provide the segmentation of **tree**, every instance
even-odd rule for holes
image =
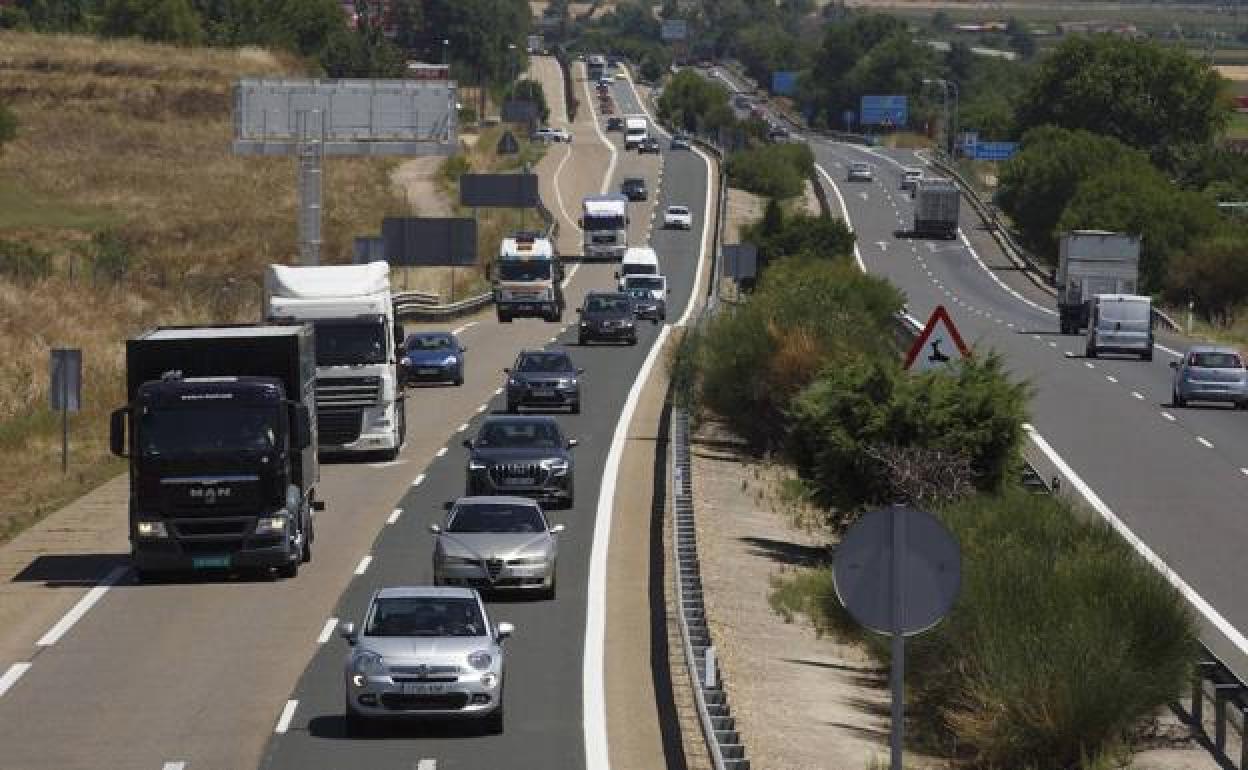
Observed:
[[[1025,59],[1030,58],[1035,54],[1037,46],[1034,35],[1026,25],[1015,17],[1010,17],[1007,23],[1006,35],[1010,47],[1020,54]]]
[[[1113,137],[1153,155],[1171,143],[1212,141],[1230,117],[1224,80],[1206,64],[1179,48],[1168,48],[1152,42],[1137,42],[1113,36],[1079,36],[1066,40],[1040,62],[1023,98],[1018,102],[1017,123],[1023,130],[1048,124],[1071,129],[1081,129]]]
[[[659,119],[691,132],[708,132],[733,123],[735,118],[729,105],[729,93],[720,83],[710,81],[689,70],[682,70],[673,77],[659,98]]]
[[[516,82],[510,90],[510,99],[529,101],[536,105],[541,122],[545,123],[549,121],[550,112],[542,84],[526,78]]]
[[[18,0],[13,5],[14,9],[23,12],[26,20],[39,32],[80,32],[88,29],[90,21],[90,14],[96,4],[95,0]]]
[[[111,37],[140,37],[146,40],[192,45],[201,41],[203,33],[198,16],[188,0],[107,0],[102,10],[100,31],[103,35]]]
[[[16,115],[4,104],[0,102],[0,150],[6,144],[16,138],[18,131],[18,123]]]
[[[1197,241],[1173,259],[1169,279],[1168,292],[1181,302],[1190,298],[1195,304],[1196,311],[1208,320],[1230,326],[1235,320],[1235,310],[1248,302],[1248,234],[1241,229],[1228,230]]]

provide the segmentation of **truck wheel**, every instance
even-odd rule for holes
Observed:
[[[510,314],[500,312],[498,315],[498,319],[500,323],[511,323],[513,319]]]
[[[1186,400],[1179,395],[1177,389],[1172,392],[1172,406],[1176,407],[1181,408],[1186,406]]]
[[[1060,321],[1060,333],[1063,335],[1067,335],[1071,334],[1069,322],[1063,318]]]
[[[352,738],[359,737],[365,734],[365,729],[364,718],[348,705],[344,709],[344,732],[347,738]]]
[[[301,559],[302,563],[309,563],[312,559],[312,542],[314,538],[314,526],[310,517],[306,520],[304,531],[303,545]]]
[[[299,558],[279,566],[276,570],[278,577],[285,579],[292,579],[297,577],[300,564]]]
[[[1153,352],[1151,346],[1148,350],[1141,354],[1142,361],[1143,360],[1150,363],[1153,359]]]
[[[1096,346],[1089,345],[1086,349],[1085,355],[1087,358],[1096,359],[1098,352]]]

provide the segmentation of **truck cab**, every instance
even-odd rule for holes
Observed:
[[[583,254],[587,259],[621,259],[628,247],[628,226],[630,222],[628,214],[628,199],[622,195],[587,196],[583,201],[580,224],[583,234]]]
[[[1056,278],[1057,294],[1060,328],[1062,334],[1076,334],[1088,325],[1093,298],[1100,294],[1136,295],[1137,289],[1141,240],[1138,236],[1100,230],[1077,230],[1062,234]]]
[[[628,116],[625,121],[625,150],[637,148],[649,137],[648,128],[648,122],[645,117],[637,116]]]
[[[564,309],[563,270],[550,238],[533,233],[522,232],[503,239],[494,269],[493,289],[497,315],[500,322],[511,322],[514,317],[540,317],[551,322],[561,321]]]
[[[1105,352],[1139,355],[1145,361],[1152,361],[1154,343],[1152,306],[1150,297],[1124,294],[1098,294],[1093,297],[1090,309],[1086,353],[1087,358],[1095,358]]]

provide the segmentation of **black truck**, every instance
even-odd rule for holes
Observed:
[[[247,325],[158,328],[126,341],[127,405],[113,412],[110,424],[110,450],[130,460],[129,528],[134,567],[141,581],[159,572],[210,569],[243,570],[275,568],[282,577],[295,577],[302,562],[310,561],[314,537],[313,511],[324,507],[315,497],[319,476],[315,400],[316,360],[312,326],[306,325]]]

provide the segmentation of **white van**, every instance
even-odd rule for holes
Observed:
[[[631,247],[626,250],[621,262],[619,271],[615,275],[618,282],[618,291],[625,291],[625,279],[631,275],[660,275],[661,272],[656,252],[650,247]]]
[[[648,138],[648,123],[645,117],[641,116],[628,116],[625,121],[625,150],[632,149],[637,147]]]
[[[1089,315],[1086,354],[1087,358],[1095,358],[1102,352],[1136,354],[1146,361],[1152,361],[1154,339],[1151,297],[1122,294],[1096,294],[1092,300]]]

